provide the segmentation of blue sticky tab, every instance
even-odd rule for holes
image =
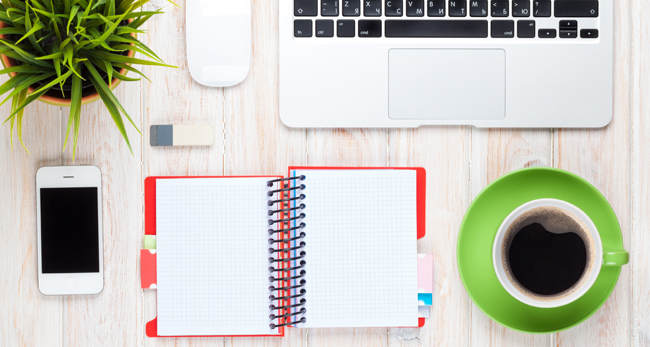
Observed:
[[[431,306],[432,304],[432,293],[418,293],[418,306]]]

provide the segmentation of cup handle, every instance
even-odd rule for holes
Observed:
[[[625,250],[609,250],[611,251],[603,250],[603,261],[602,266],[621,266],[627,264],[629,261],[629,253]]]

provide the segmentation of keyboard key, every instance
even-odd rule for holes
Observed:
[[[598,38],[599,34],[599,33],[598,29],[581,29],[580,32],[580,37],[582,38],[589,39],[594,38],[592,39]]]
[[[452,17],[464,17],[467,15],[466,10],[466,0],[449,0],[449,16]]]
[[[385,24],[386,28],[386,37],[426,37],[449,38],[459,38],[463,37],[470,38],[488,38],[488,20],[386,20]]]
[[[322,0],[321,5],[321,15],[324,16],[338,16],[339,14],[339,0]]]
[[[364,16],[373,17],[377,16],[377,17],[382,15],[381,6],[381,0],[363,0],[365,4],[364,7]]]
[[[318,2],[317,0],[294,0],[294,16],[317,16]]]
[[[535,36],[535,21],[531,20],[519,20],[517,23],[517,37],[520,38],[534,38]]]
[[[359,20],[358,27],[359,25],[359,37],[382,37],[382,24],[381,20]]]
[[[514,38],[514,21],[510,20],[492,20],[491,23],[491,36],[494,38]]]
[[[445,0],[427,0],[427,6],[428,12],[427,12],[429,17],[444,17],[445,15],[445,6],[446,8]]]
[[[312,35],[312,20],[308,19],[304,20],[295,20],[294,23],[294,36],[297,37],[311,37]]]
[[[536,17],[550,17],[551,15],[551,1],[549,0],[533,0],[533,15]]]
[[[355,21],[353,20],[338,20],[337,25],[337,36],[340,37],[355,37]]]
[[[598,0],[563,0],[561,1],[554,1],[555,12],[554,10],[555,17],[598,17],[599,13]]]
[[[343,16],[360,16],[360,0],[341,0],[342,2],[343,8],[342,12]]]
[[[578,22],[575,20],[561,20],[559,23],[560,34],[560,38],[577,38],[577,34]]]
[[[509,15],[509,0],[491,0],[491,13],[492,17],[508,17]]]
[[[561,20],[559,23],[559,27],[560,29],[569,30],[577,30],[578,26],[578,22],[575,20]]]
[[[541,38],[555,38],[557,35],[556,29],[539,29],[538,33],[538,37]]]
[[[410,17],[423,17],[424,15],[424,0],[406,0],[406,15]]]
[[[395,17],[401,17],[403,14],[403,0],[386,0],[385,5],[385,14],[386,16]]]
[[[334,35],[334,21],[332,20],[316,20],[316,36],[319,37],[333,37]]]
[[[475,17],[485,17],[487,16],[488,8],[488,0],[470,0],[470,16]]]
[[[513,0],[512,3],[512,13],[513,17],[529,17],[530,15],[530,0]]]
[[[560,38],[577,38],[577,30],[560,30]]]

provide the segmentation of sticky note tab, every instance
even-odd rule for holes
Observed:
[[[432,306],[419,306],[418,309],[418,317],[423,318],[429,318],[430,316],[430,307]]]
[[[141,289],[152,289],[156,288],[157,282],[157,269],[156,250],[142,249],[141,252]]]
[[[430,293],[418,293],[418,305],[421,306],[431,306],[432,304],[432,294]]]
[[[144,238],[144,249],[156,249],[156,239],[154,235],[145,235]]]
[[[433,281],[433,254],[418,254],[418,293],[433,293],[434,282]]]

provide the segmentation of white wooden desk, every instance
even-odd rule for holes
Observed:
[[[99,296],[45,297],[38,292],[36,279],[35,170],[44,165],[72,165],[70,146],[61,154],[68,109],[34,103],[26,111],[23,134],[31,156],[22,150],[14,139],[14,152],[10,151],[9,125],[0,127],[0,347],[37,346],[433,346],[650,346],[650,98],[650,3],[642,0],[616,0],[614,121],[606,128],[593,130],[484,130],[467,127],[424,127],[417,129],[335,129],[288,129],[278,117],[278,0],[254,0],[254,56],[251,73],[243,84],[229,89],[207,89],[193,82],[188,72],[185,56],[184,10],[167,6],[168,13],[149,22],[149,34],[141,38],[166,61],[180,69],[144,68],[153,83],[122,83],[115,92],[145,135],[141,138],[133,128],[128,130],[135,156],[131,156],[111,118],[100,102],[84,107],[76,164],[94,164],[103,171],[104,199],[105,288]],[[435,261],[435,292],[431,318],[423,329],[289,329],[286,338],[240,338],[150,339],[144,336],[144,324],[155,316],[155,292],[139,290],[139,250],[142,246],[143,224],[143,179],[150,175],[242,175],[285,174],[288,165],[423,166],[428,172],[427,237],[417,243],[420,252],[433,252]],[[462,285],[456,263],[456,239],[463,214],[473,198],[490,182],[509,171],[530,166],[553,166],[579,174],[597,187],[611,203],[620,221],[626,249],[631,252],[631,263],[624,268],[614,292],[599,312],[578,327],[553,335],[528,335],[512,331],[493,322],[472,304]],[[213,124],[218,135],[215,145],[209,148],[150,148],[148,130],[151,124]],[[2,106],[0,114],[8,116],[9,106]]]

